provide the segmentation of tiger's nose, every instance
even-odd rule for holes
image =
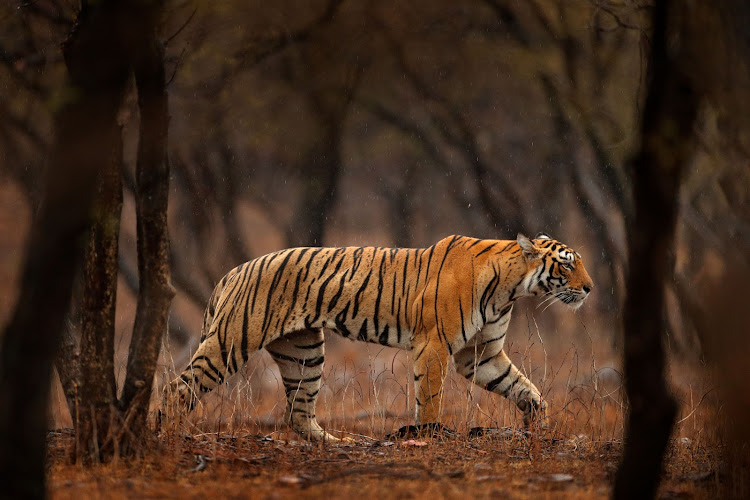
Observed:
[[[591,289],[591,287],[587,285],[584,285],[582,288],[582,289],[586,294],[590,293]]]

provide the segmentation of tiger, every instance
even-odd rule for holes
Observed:
[[[285,421],[300,438],[315,441],[340,441],[321,427],[315,417],[316,402],[321,386],[325,355],[324,330],[349,338],[412,351],[416,406],[415,427],[422,430],[439,424],[444,385],[451,357],[458,373],[485,390],[503,395],[520,409],[527,429],[534,421],[546,422],[548,408],[537,387],[512,363],[502,348],[515,302],[524,296],[550,296],[575,309],[581,306],[594,286],[579,253],[544,233],[532,239],[518,233],[516,240],[481,239],[457,235],[449,236],[426,248],[342,247],[305,247],[285,249],[251,260],[229,271],[214,288],[205,312],[199,346],[185,370],[165,388],[162,410],[172,403],[190,412],[195,405],[199,394],[211,391],[246,364],[254,351],[265,349],[278,366],[286,395]]]

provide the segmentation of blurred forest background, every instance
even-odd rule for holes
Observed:
[[[544,231],[581,252],[597,288],[578,314],[559,306],[542,311],[531,301],[515,313],[510,332],[509,355],[539,380],[556,369],[565,388],[607,380],[618,405],[624,279],[627,269],[626,233],[633,215],[627,164],[638,141],[645,82],[651,2],[636,0],[490,0],[413,2],[333,0],[260,2],[253,0],[210,2],[176,0],[167,4],[163,27],[169,82],[170,237],[172,282],[178,291],[172,305],[168,338],[160,376],[173,366],[180,370],[197,344],[203,308],[215,283],[235,265],[279,248],[308,245],[428,246],[450,233],[502,239]],[[700,327],[705,296],[736,265],[747,265],[750,252],[750,138],[737,122],[750,115],[737,112],[735,97],[747,90],[734,75],[747,69],[730,61],[705,58],[723,39],[706,37],[691,45],[697,73],[710,84],[710,98],[698,113],[696,152],[684,175],[679,205],[680,214],[672,277],[666,286],[668,313],[663,324],[683,417],[693,411],[712,386],[697,370],[705,360],[708,340]],[[65,96],[59,93],[65,70],[59,47],[75,20],[74,2],[63,0],[0,3],[0,325],[13,309],[27,229],[40,200],[41,182],[51,140],[53,110]],[[118,295],[118,377],[122,378],[138,288],[134,197],[138,110],[135,97],[130,97],[118,117],[124,134],[124,198]],[[366,380],[392,379],[398,390],[408,385],[405,353],[331,339],[327,403],[338,404],[336,384],[347,387],[347,362]],[[254,401],[253,418],[280,419],[283,388],[260,354],[244,376]],[[731,17],[709,8],[703,31],[733,30]],[[71,426],[61,390],[56,392],[51,425]],[[359,390],[352,407],[368,407],[378,388]]]

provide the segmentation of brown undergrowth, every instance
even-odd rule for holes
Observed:
[[[603,328],[590,320],[591,337],[582,319],[564,331],[556,321],[538,328],[533,312],[523,315],[506,350],[513,362],[537,385],[550,406],[549,428],[523,435],[520,411],[499,395],[490,394],[449,370],[440,421],[459,434],[447,439],[388,440],[386,435],[414,421],[414,399],[409,352],[327,337],[326,365],[316,411],[320,424],[334,435],[355,438],[355,444],[301,443],[283,422],[285,400],[280,375],[266,352],[255,353],[243,370],[226,384],[201,398],[191,415],[168,415],[152,449],[140,461],[115,463],[87,469],[70,464],[65,454],[72,441],[70,431],[57,431],[50,434],[49,461],[49,487],[51,498],[202,498],[210,497],[247,498],[327,497],[450,498],[493,497],[526,498],[608,498],[623,444],[623,418],[627,409],[616,350],[595,331]],[[705,371],[673,361],[670,367],[671,386],[680,402],[680,411],[668,454],[660,496],[667,498],[703,498],[716,495],[722,479],[718,391]],[[54,397],[53,428],[70,427],[62,397]],[[185,360],[164,360],[160,387],[185,365]],[[486,436],[470,437],[473,427],[501,429]],[[151,409],[156,409],[161,395],[156,391]]]
[[[273,368],[254,366],[260,373],[248,373],[204,398],[190,416],[170,415],[152,447],[140,461],[115,463],[87,469],[69,463],[66,454],[73,441],[70,430],[49,433],[49,489],[51,498],[241,498],[431,498],[608,498],[623,444],[623,416],[628,404],[622,399],[621,380],[614,367],[596,365],[593,356],[579,356],[577,352],[546,357],[527,348],[514,350],[519,366],[526,366],[551,405],[550,426],[523,434],[519,412],[503,398],[489,394],[452,373],[448,379],[442,421],[459,433],[453,437],[389,441],[387,434],[413,421],[412,391],[407,383],[410,365],[407,354],[373,349],[367,359],[350,357],[334,347],[318,406],[318,417],[324,428],[337,435],[355,438],[355,444],[309,443],[299,441],[283,423],[283,387],[280,383],[262,384],[263,379],[275,380]],[[672,366],[673,387],[681,403],[681,411],[670,446],[659,496],[663,498],[703,498],[715,496],[723,479],[720,440],[716,430],[718,400],[707,379],[681,366]],[[479,426],[497,429],[485,435],[472,437],[471,428]]]
[[[361,440],[354,444],[313,444],[236,430],[233,434],[202,433],[190,434],[168,434],[159,438],[157,446],[140,461],[125,463],[116,463],[89,469],[67,464],[64,451],[73,443],[70,432],[51,432],[49,452],[49,489],[52,498],[66,499],[97,498],[275,498],[375,498],[470,498],[474,497],[539,498],[603,498],[609,495],[611,482],[621,450],[620,442],[600,442],[581,436],[565,439],[545,431],[526,436],[512,430],[472,439],[463,434],[455,438],[387,441]],[[716,449],[677,440],[671,447],[660,496],[670,498],[705,498],[717,490]]]

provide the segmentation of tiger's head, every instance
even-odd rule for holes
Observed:
[[[593,282],[585,268],[580,254],[558,241],[545,234],[541,233],[532,240],[522,234],[518,234],[517,240],[528,266],[527,277],[527,292],[532,295],[551,295],[573,309],[577,309],[581,306],[593,287]]]

